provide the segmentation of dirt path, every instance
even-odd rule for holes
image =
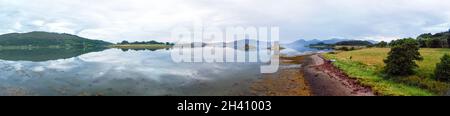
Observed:
[[[310,86],[311,91],[314,96],[372,96],[374,95],[369,88],[360,86],[356,81],[349,78],[346,74],[342,72],[338,69],[334,67],[331,63],[327,62],[317,54],[311,55],[305,58],[303,70],[305,79],[306,79]]]

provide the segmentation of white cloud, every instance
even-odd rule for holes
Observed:
[[[450,22],[446,22],[448,23],[445,23],[434,25],[428,27],[424,27],[423,30],[427,32],[439,32],[445,30],[449,30],[450,24]]]
[[[421,33],[443,31],[448,29],[447,25],[450,21],[450,1],[446,0],[298,0],[294,1],[266,0],[217,0],[213,1],[203,0],[87,0],[0,0],[0,26],[0,33],[14,32],[43,31],[51,31],[77,34],[85,37],[116,42],[123,40],[143,40],[156,39],[162,41],[168,40],[170,29],[179,25],[190,25],[193,18],[202,18],[206,25],[221,26],[280,26],[282,40],[290,41],[304,37],[309,39],[318,38],[324,39],[336,36],[358,39],[358,37],[383,36],[395,36],[404,37],[415,36]]]
[[[32,68],[32,71],[37,72],[41,72],[45,71],[45,68],[42,66],[39,66]]]
[[[397,36],[389,36],[377,35],[375,36],[361,37],[359,37],[363,39],[361,40],[374,40],[381,41],[390,42],[392,40],[400,39],[403,37]]]
[[[64,33],[75,34],[75,30],[74,32],[73,27],[75,27],[75,24],[73,24],[69,22],[65,22],[61,21],[63,22],[57,22],[49,23],[44,25],[47,29],[49,31],[53,32]]]
[[[23,27],[21,23],[19,22],[15,22],[13,26],[14,31],[15,30],[19,30]]]
[[[45,22],[41,20],[34,20],[36,21],[32,21],[31,24],[35,26],[42,27],[40,26],[44,26]]]

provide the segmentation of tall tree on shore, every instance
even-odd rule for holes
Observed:
[[[447,47],[450,48],[450,35],[447,39]]]
[[[450,81],[450,55],[446,54],[441,58],[441,62],[440,63],[436,65],[436,69],[435,73],[436,79],[443,81]]]
[[[418,65],[414,62],[417,60],[423,60],[423,59],[419,52],[419,45],[417,41],[411,38],[406,38],[399,40],[395,41],[387,59],[383,60],[386,64],[385,71],[388,75],[393,76],[402,76],[414,74],[414,69],[418,67]]]

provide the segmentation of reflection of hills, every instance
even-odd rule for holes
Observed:
[[[133,50],[131,51],[148,51],[146,50],[150,51],[164,50],[162,49],[167,50],[168,50],[171,48],[117,48],[120,49],[125,52]]]
[[[0,59],[4,60],[15,61],[44,61],[61,59],[65,59],[74,57],[82,55],[87,53],[101,51],[105,49],[106,48],[72,48],[68,49],[64,48],[36,48],[34,49],[0,49]]]

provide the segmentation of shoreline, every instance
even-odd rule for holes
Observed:
[[[272,74],[264,74],[263,77],[252,84],[251,88],[253,95],[264,96],[376,96],[369,87],[365,87],[361,85],[355,80],[348,77],[345,73],[334,66],[331,62],[327,62],[319,53],[313,53],[311,54],[294,56],[282,57],[281,58],[280,70],[276,73]]]
[[[269,74],[263,74],[261,79],[258,80],[251,85],[251,94],[259,96],[312,96],[312,95],[309,83],[305,79],[301,70],[303,65],[302,64],[306,56],[302,55],[303,56],[287,57],[281,57],[280,62],[280,68],[277,73]]]
[[[125,44],[123,45],[111,45],[107,47],[112,48],[127,49],[164,49],[173,47],[171,45],[159,44]]]
[[[315,54],[307,57],[305,66],[302,71],[305,73],[305,77],[311,84],[312,91],[315,96],[375,96],[372,91],[369,87],[365,87],[359,84],[356,80],[352,79],[344,72],[337,68],[330,62],[326,60],[319,54]]]

